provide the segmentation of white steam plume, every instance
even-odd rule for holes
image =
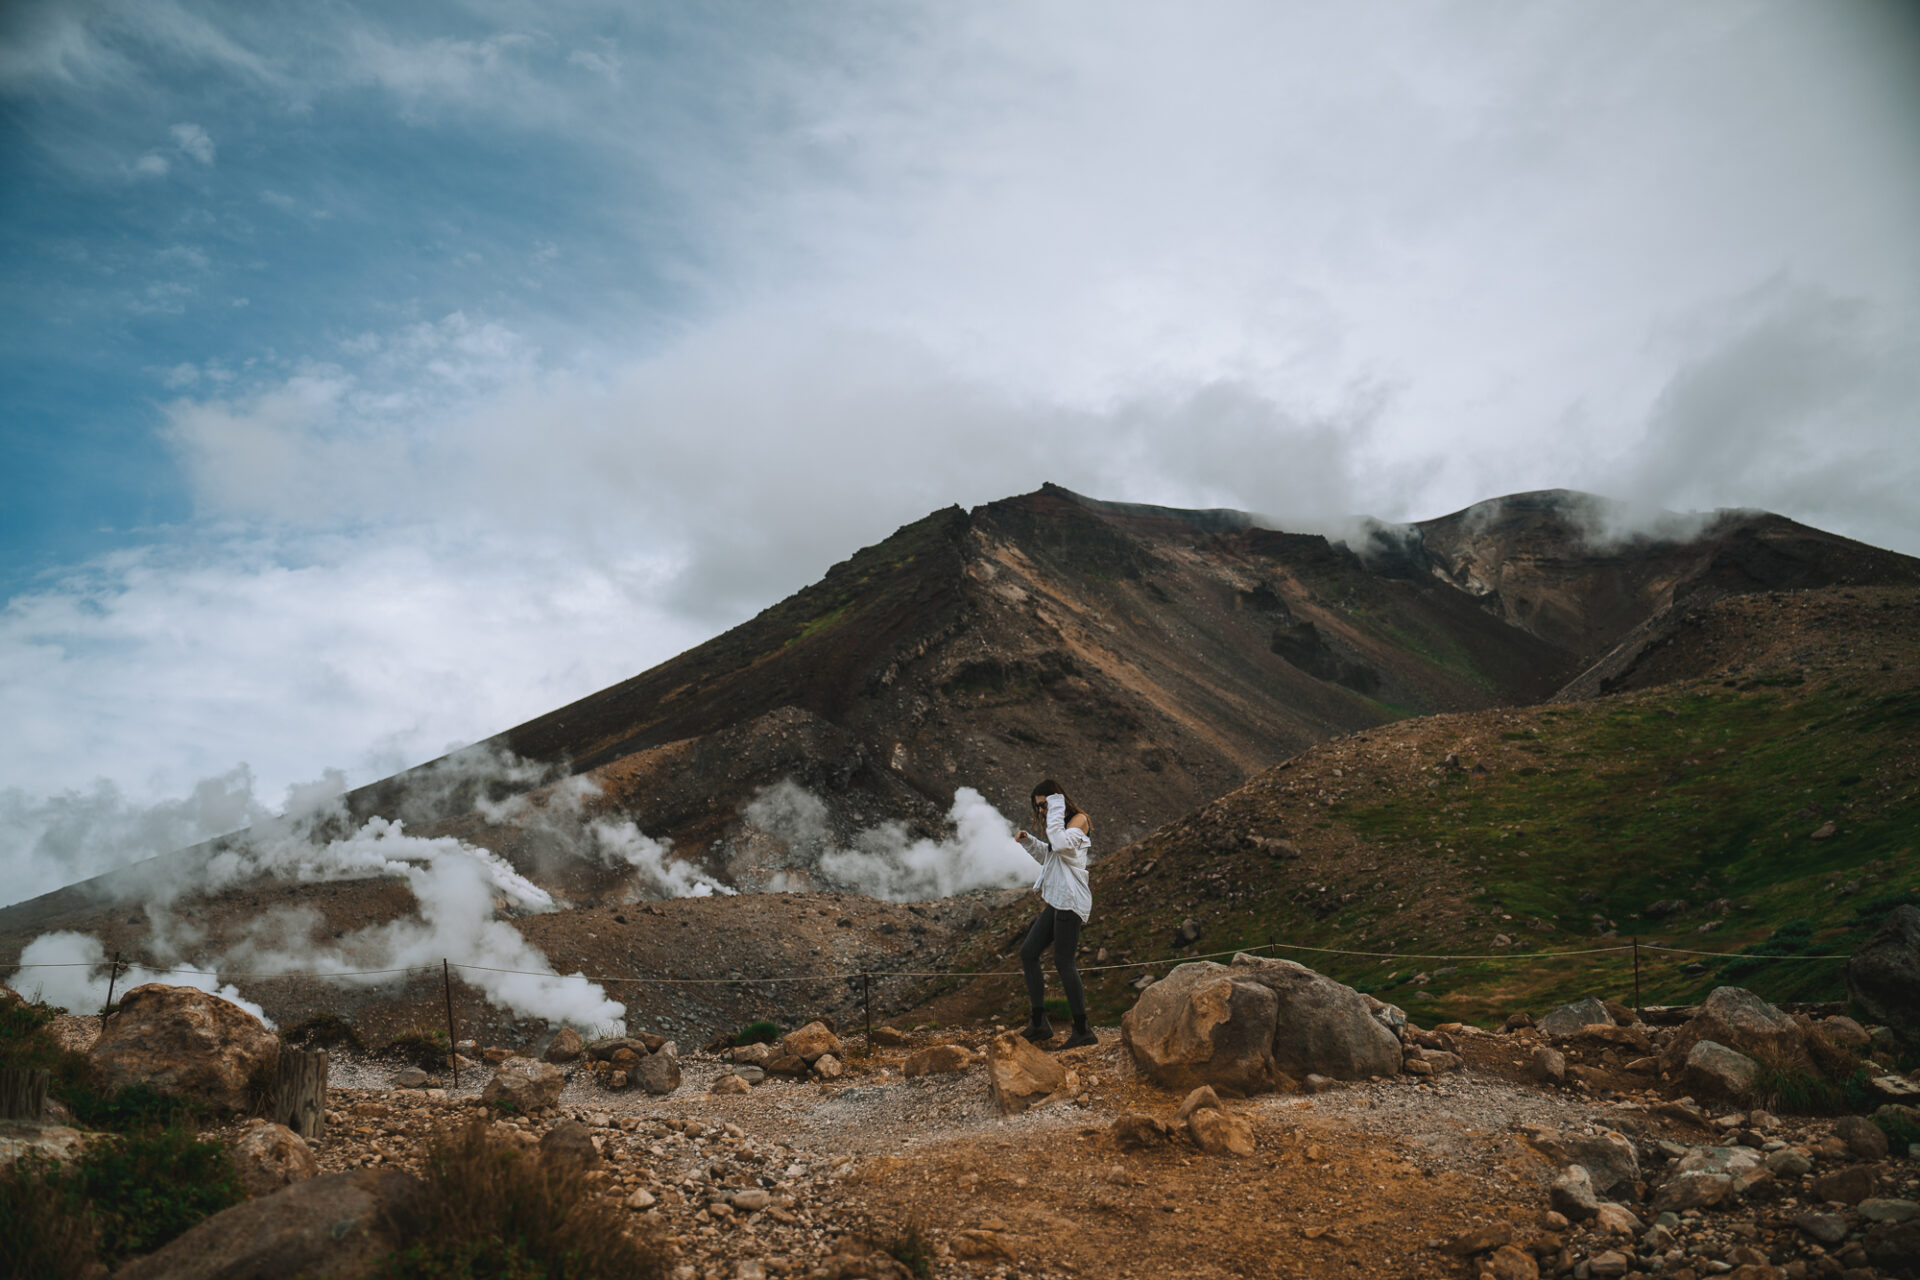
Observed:
[[[1013,839],[1011,824],[973,788],[958,788],[948,816],[956,828],[953,837],[939,840],[911,837],[904,823],[887,822],[859,831],[846,849],[834,846],[825,801],[788,779],[761,791],[743,813],[747,823],[767,831],[797,851],[815,853],[821,878],[837,886],[886,900],[909,901],[949,896],[978,889],[1020,887],[1033,881],[1037,866]]]
[[[192,987],[226,1000],[260,1019],[268,1027],[275,1025],[259,1005],[245,998],[231,983],[221,983],[215,973],[183,966],[159,972],[136,964],[122,971],[116,981],[110,978],[110,964],[100,940],[90,935],[65,930],[41,935],[23,948],[18,967],[8,984],[19,994],[82,1014],[96,1013],[105,1005],[110,988],[120,994],[147,983]]]

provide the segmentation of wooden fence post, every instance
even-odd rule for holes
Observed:
[[[283,1048],[281,1051],[270,1119],[295,1131],[311,1143],[320,1139],[324,1125],[329,1058],[325,1050],[307,1051]]]
[[[41,1121],[44,1117],[51,1072],[44,1069],[0,1069],[0,1120]]]

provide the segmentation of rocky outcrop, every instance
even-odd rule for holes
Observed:
[[[250,1197],[268,1195],[290,1185],[316,1176],[320,1172],[317,1159],[306,1141],[297,1133],[283,1125],[261,1122],[249,1128],[235,1143],[231,1152],[232,1161]]]
[[[1401,1072],[1401,1043],[1375,1016],[1359,993],[1294,962],[1241,955],[1230,966],[1204,961],[1178,966],[1166,978],[1148,988],[1122,1019],[1122,1037],[1134,1059],[1156,1083],[1185,1090],[1205,1083],[1246,1093],[1292,1088],[1296,1080],[1311,1073],[1336,1079],[1357,1079]]]
[[[245,1111],[278,1063],[279,1039],[251,1014],[228,1001],[195,988],[150,984],[128,991],[87,1056],[109,1090],[142,1083],[169,1094],[195,1099],[225,1111]]]
[[[483,1089],[482,1100],[487,1103],[506,1102],[525,1115],[557,1104],[565,1083],[564,1073],[554,1065],[522,1057],[512,1057],[498,1064],[495,1075]]]
[[[1570,1036],[1589,1026],[1598,1025],[1612,1026],[1616,1022],[1603,1001],[1590,996],[1554,1009],[1538,1022],[1538,1028],[1547,1035],[1558,1037]]]
[[[1850,1002],[1866,1021],[1885,1025],[1909,1048],[1920,1049],[1920,908],[1904,904],[1891,911],[1873,937],[1850,958],[1845,968],[1845,980]]]
[[[157,1251],[132,1262],[116,1274],[116,1280],[230,1280],[234,1277],[324,1275],[336,1280],[356,1280],[374,1275],[395,1244],[384,1224],[387,1211],[405,1201],[418,1185],[413,1177],[393,1170],[368,1170],[314,1177],[212,1216]]]
[[[1660,1051],[1660,1068],[1676,1076],[1685,1070],[1692,1048],[1701,1041],[1710,1041],[1761,1062],[1791,1062],[1805,1055],[1803,1030],[1790,1016],[1743,988],[1723,987],[1715,989],[1692,1018],[1678,1030]]]
[[[1003,1114],[1019,1114],[1057,1092],[1069,1091],[1077,1085],[1075,1073],[1016,1033],[1009,1032],[997,1036],[987,1047],[987,1068],[990,1096]]]

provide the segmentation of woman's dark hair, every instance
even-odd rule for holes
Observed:
[[[1036,802],[1043,802],[1051,794],[1061,794],[1065,800],[1065,820],[1070,821],[1073,817],[1085,813],[1055,780],[1046,779],[1035,785],[1031,798]],[[1090,827],[1090,815],[1088,815]]]

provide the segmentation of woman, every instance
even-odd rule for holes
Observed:
[[[1034,887],[1043,898],[1043,908],[1032,925],[1020,952],[1030,1003],[1030,1024],[1020,1033],[1035,1044],[1046,1044],[1054,1035],[1044,1007],[1044,984],[1039,958],[1050,944],[1073,1019],[1073,1033],[1060,1048],[1067,1049],[1098,1043],[1088,1026],[1084,992],[1075,959],[1080,933],[1091,913],[1092,898],[1087,868],[1091,845],[1089,816],[1067,797],[1059,784],[1050,779],[1037,784],[1031,796],[1034,812],[1048,833],[1045,842],[1023,829],[1015,837],[1042,866]]]

